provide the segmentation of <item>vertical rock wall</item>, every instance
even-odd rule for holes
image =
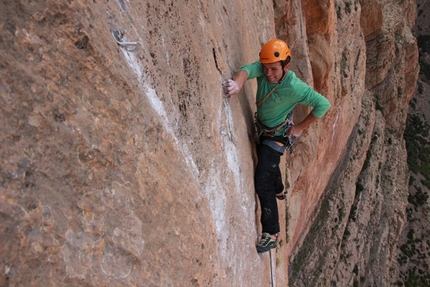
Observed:
[[[365,92],[364,80],[365,76],[365,44],[359,24],[359,2],[351,11],[346,8],[344,3],[335,4],[331,1],[285,1],[284,5],[280,5],[277,9],[278,21],[285,21],[292,24],[285,26],[281,25],[277,26],[277,34],[287,39],[291,44],[293,57],[292,66],[299,76],[328,98],[333,106],[326,116],[310,129],[307,135],[301,138],[297,148],[297,152],[287,160],[286,166],[287,172],[287,180],[290,185],[290,195],[287,206],[289,215],[288,236],[292,243],[289,248],[293,248],[310,226],[312,214],[333,172],[344,154],[349,137],[358,119],[361,108],[361,100]],[[304,118],[309,111],[298,106],[295,116],[297,121]]]
[[[262,286],[269,280],[268,259],[257,255],[255,245],[258,233],[255,211],[256,205],[253,188],[253,164],[249,135],[251,128],[251,104],[245,96],[227,102],[222,96],[221,81],[231,75],[243,62],[254,60],[262,42],[274,37],[273,9],[268,4],[238,1],[226,4],[203,1],[30,1],[2,1],[0,8],[2,27],[0,34],[1,100],[1,173],[0,208],[2,233],[0,241],[0,286],[179,286],[239,286],[249,281]],[[138,43],[124,46],[116,44],[112,31],[120,41]]]

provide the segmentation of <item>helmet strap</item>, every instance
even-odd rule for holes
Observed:
[[[281,78],[278,82],[279,83],[281,83],[285,78],[287,74],[286,73],[284,67],[283,69],[283,74]]]

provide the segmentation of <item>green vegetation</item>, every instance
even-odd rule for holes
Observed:
[[[414,268],[414,269],[409,270],[408,277],[407,281],[404,284],[404,286],[409,287],[428,287],[430,286],[429,283],[430,277],[429,275],[425,276],[422,276],[423,272],[422,270]]]
[[[383,112],[384,108],[377,100],[376,105],[376,110]]]
[[[413,206],[418,207],[422,206],[428,203],[429,194],[421,189],[422,188],[417,187],[417,192],[416,190],[415,194],[409,194],[408,198],[408,202],[413,205]]]
[[[420,48],[422,52],[420,53],[420,73],[421,75],[425,75],[429,80],[430,78],[430,65],[423,60],[423,56],[421,56],[421,55],[425,55],[426,53],[430,53],[430,35],[422,35],[418,37],[418,45]]]
[[[345,2],[345,12],[348,14],[350,14],[352,10],[351,9],[351,2]]]
[[[424,91],[424,87],[421,81],[418,81],[417,86],[418,84],[418,86],[417,90],[420,95],[422,95]],[[416,101],[414,98],[413,101],[414,99],[416,103]]]
[[[410,192],[408,196],[408,206],[406,210],[407,218],[411,226],[407,234],[407,241],[400,246],[400,253],[397,259],[400,265],[406,267],[401,271],[399,280],[396,284],[397,286],[412,287],[423,287],[430,286],[430,270],[427,262],[430,255],[427,250],[428,242],[426,242],[429,231],[424,229],[420,222],[423,215],[418,212],[428,212],[429,204],[430,174],[430,144],[429,140],[430,130],[430,126],[420,115],[409,113],[404,134],[408,156],[408,162],[409,168],[412,173],[409,180]],[[410,106],[413,111],[419,105],[415,99],[413,99]],[[418,93],[422,93],[423,87],[418,85]],[[430,66],[428,70],[430,73]]]
[[[340,21],[342,18],[342,13],[340,5],[339,7],[338,5],[336,9],[337,17]]]
[[[342,55],[341,63],[341,67],[342,75],[346,78],[348,77],[347,66],[348,68],[347,57],[346,52],[343,52]]]
[[[406,144],[408,156],[408,164],[411,171],[415,174],[421,173],[426,179],[426,180],[430,180],[430,144],[427,138],[429,137],[430,126],[426,123],[422,121],[418,115],[410,115],[407,120],[405,134],[404,132],[404,137],[406,141]]]

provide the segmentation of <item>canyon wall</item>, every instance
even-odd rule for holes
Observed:
[[[406,143],[410,178],[409,183],[408,205],[406,209],[407,221],[403,228],[399,241],[398,260],[400,267],[398,282],[402,282],[406,286],[424,286],[429,285],[430,279],[430,240],[430,204],[429,200],[430,190],[430,162],[429,158],[430,146],[430,101],[430,56],[430,2],[421,0],[417,0],[417,18],[413,33],[417,39],[419,51],[420,74],[414,94],[409,106],[408,116],[404,136]]]
[[[359,103],[353,107],[361,112],[358,121],[354,121],[354,126],[342,158],[319,202],[317,211],[313,214],[308,232],[301,243],[295,245],[289,272],[291,286],[393,286],[398,279],[399,268],[397,258],[399,236],[406,221],[408,174],[405,145],[403,137],[409,102],[414,91],[419,71],[416,41],[411,32],[416,16],[416,7],[413,1],[392,2],[388,1],[358,1],[337,4],[335,8],[337,16],[336,30],[333,34],[342,37],[336,37],[335,55],[339,55],[337,72],[340,83],[336,88],[344,90],[345,84],[349,87],[348,96],[360,97]],[[358,45],[347,46],[351,41],[347,35],[354,35],[356,40],[361,33],[365,47],[362,51],[365,55],[365,81],[351,73],[361,63],[358,56],[351,59],[348,47],[353,51],[357,51]],[[346,104],[340,101],[335,106],[342,110],[348,108],[350,101]],[[364,94],[361,89],[358,96],[354,93],[357,85],[364,89]],[[324,77],[320,74],[313,69],[313,77]],[[362,29],[353,33],[358,23]],[[350,59],[349,63],[345,64],[345,59]]]
[[[248,1],[156,1],[138,2],[125,0],[53,1],[8,0],[0,3],[2,26],[0,33],[1,154],[0,223],[3,231],[0,240],[0,286],[269,286],[271,279],[269,254],[256,254],[255,245],[260,232],[258,203],[254,190],[253,118],[256,83],[250,80],[238,96],[227,100],[222,94],[221,81],[232,76],[241,65],[257,60],[261,44],[275,37],[285,39],[290,45],[293,57],[292,68],[298,76],[327,97],[332,105],[331,110],[299,139],[294,153],[281,158],[288,194],[286,202],[279,202],[282,240],[275,253],[273,270],[275,286],[351,286],[355,282],[365,285],[387,286],[398,270],[393,254],[404,221],[407,192],[406,153],[403,138],[407,107],[418,76],[418,51],[411,31],[416,15],[413,1]],[[310,110],[297,106],[294,121],[302,120]]]

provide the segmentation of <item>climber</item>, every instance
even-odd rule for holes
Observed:
[[[279,39],[273,39],[264,44],[259,55],[259,59],[253,63],[243,66],[237,71],[231,79],[223,81],[223,88],[225,95],[229,98],[234,95],[238,94],[246,80],[257,78],[257,92],[256,99],[257,111],[255,119],[257,131],[257,151],[258,161],[255,172],[254,179],[255,189],[260,202],[261,210],[262,235],[257,245],[257,253],[267,252],[278,245],[280,230],[278,208],[276,199],[285,200],[284,187],[279,167],[280,159],[287,147],[291,146],[290,141],[296,138],[313,123],[324,115],[330,107],[329,101],[298,78],[290,69],[291,52],[287,44]],[[297,124],[292,123],[292,110],[297,104],[301,104],[313,107],[312,111],[304,120]]]

